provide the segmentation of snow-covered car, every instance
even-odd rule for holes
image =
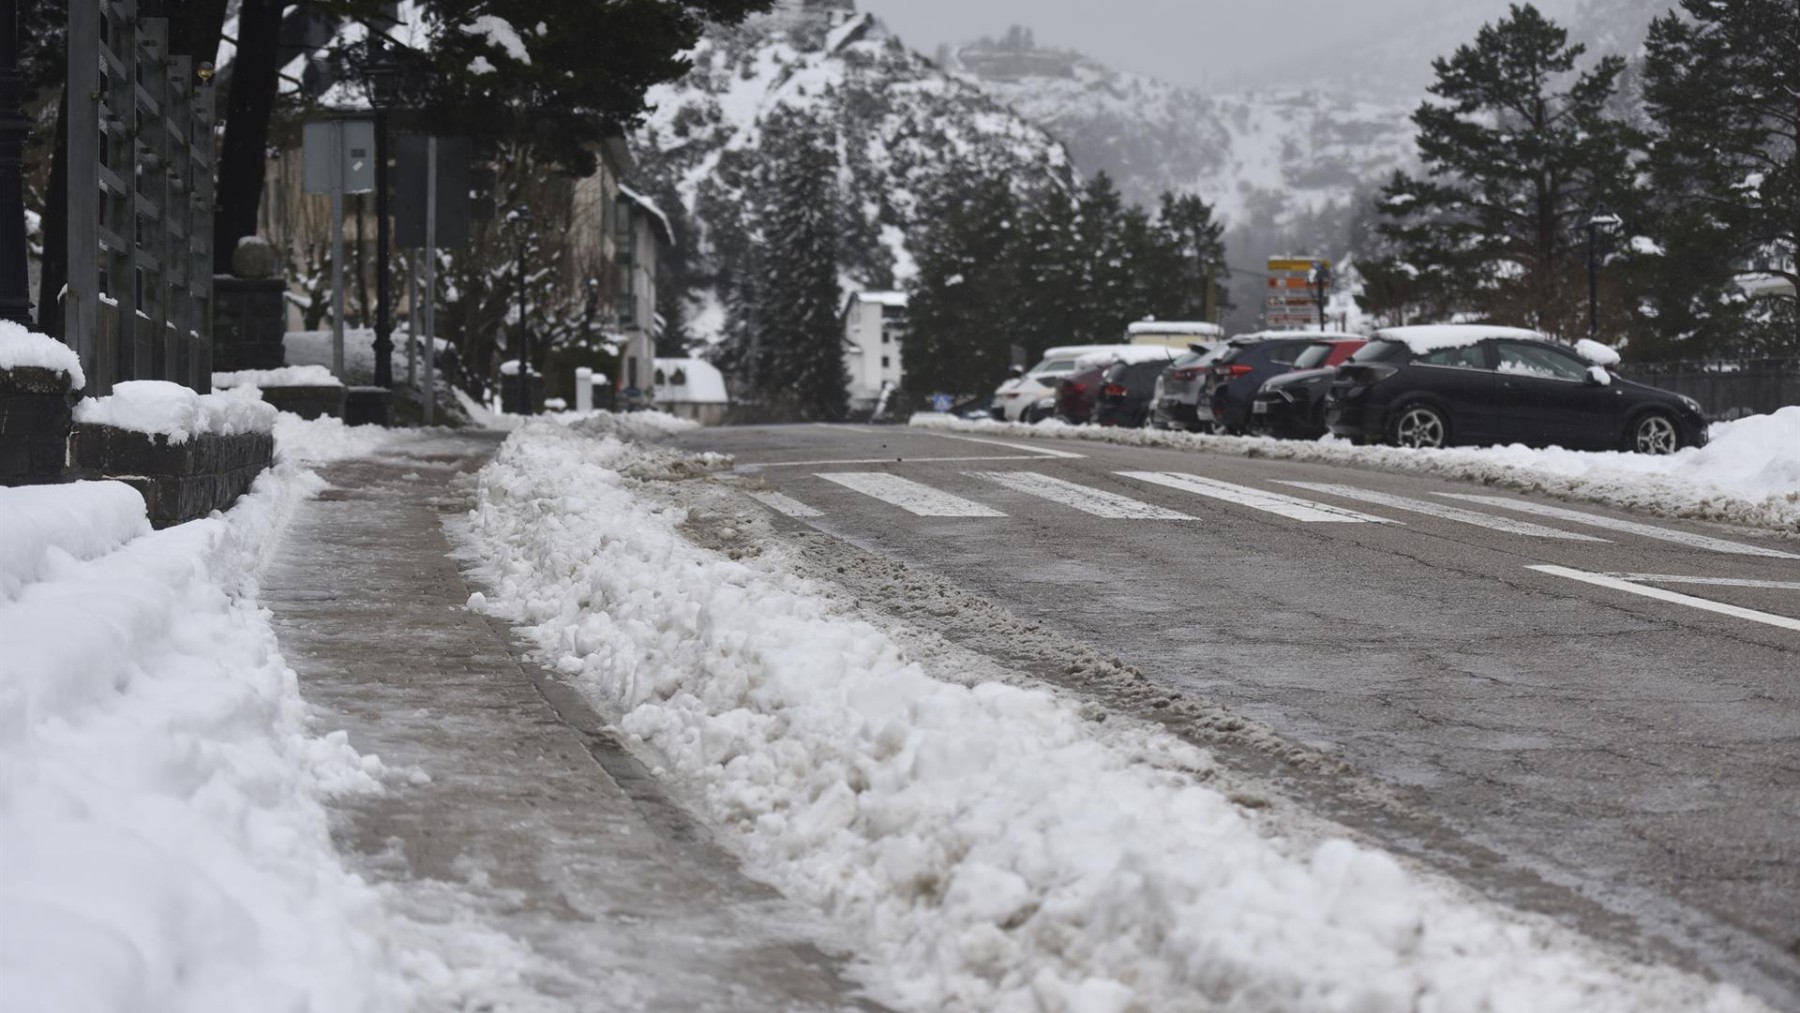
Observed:
[[[1590,450],[1619,449],[1659,455],[1708,442],[1708,425],[1699,404],[1690,398],[1622,378],[1608,368],[1619,361],[1616,351],[1588,339],[1570,345],[1530,330],[1484,325],[1440,325],[1390,328],[1378,332],[1339,369],[1326,401],[1326,422],[1334,434],[1364,443],[1381,441],[1407,447],[1432,448],[1460,444],[1513,443]]]
[[[1041,403],[1049,399],[1050,411],[1054,412],[1054,398],[1061,380],[1074,373],[1082,355],[1113,352],[1133,347],[1126,345],[1078,345],[1054,347],[1046,350],[1042,359],[1022,375],[1008,378],[997,387],[993,401],[993,416],[1003,421],[1036,421],[1028,416],[1042,412]],[[1048,411],[1038,417],[1048,417]]]

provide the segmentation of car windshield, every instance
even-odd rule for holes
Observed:
[[[1038,376],[1047,374],[1064,373],[1072,371],[1075,365],[1075,359],[1054,359],[1043,361],[1029,372],[1027,376]]]
[[[1350,361],[1357,363],[1368,363],[1404,360],[1409,354],[1409,346],[1402,341],[1383,339],[1376,339],[1365,345],[1351,356]]]
[[[1296,370],[1320,368],[1325,365],[1334,347],[1329,343],[1322,342],[1308,345],[1295,360],[1293,364]]]

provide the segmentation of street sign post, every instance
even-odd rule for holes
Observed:
[[[420,251],[423,260],[422,307],[413,306],[410,311],[422,317],[425,343],[421,400],[424,424],[431,425],[435,415],[435,312],[437,249],[466,247],[470,240],[471,143],[468,138],[400,137],[397,153],[396,245]]]
[[[1264,313],[1264,328],[1271,330],[1299,330],[1322,329],[1314,283],[1321,266],[1328,274],[1331,261],[1322,258],[1308,257],[1272,257],[1267,260],[1267,274]]]
[[[369,192],[375,188],[374,125],[370,120],[329,120],[305,123],[303,138],[303,190],[310,194],[329,194],[331,199],[333,372],[341,381],[344,376],[343,194]]]

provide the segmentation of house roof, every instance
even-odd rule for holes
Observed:
[[[889,290],[860,290],[849,293],[843,307],[842,313],[847,313],[851,306],[857,303],[881,305],[885,307],[905,308],[908,304],[908,297],[905,292]]]
[[[660,233],[663,241],[672,247],[675,243],[672,228],[668,218],[655,202],[621,182],[619,189],[620,195],[648,215]]]

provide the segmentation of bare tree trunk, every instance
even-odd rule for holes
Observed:
[[[240,14],[238,45],[227,102],[225,137],[219,155],[214,255],[221,263],[228,263],[240,239],[255,234],[264,179],[269,122],[277,99],[279,46],[284,0],[244,0]]]

